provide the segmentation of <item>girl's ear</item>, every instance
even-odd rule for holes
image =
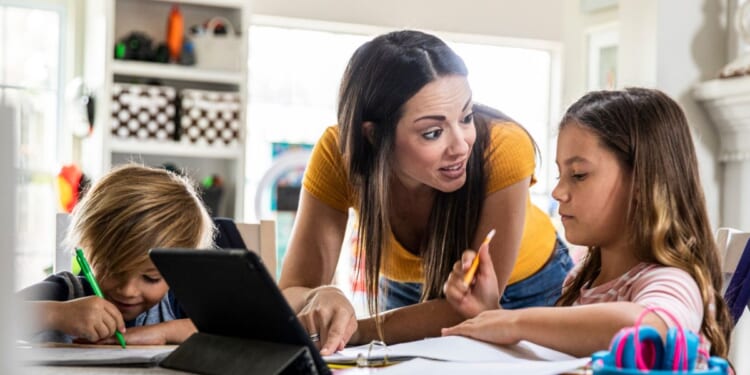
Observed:
[[[374,131],[375,123],[370,121],[367,121],[362,124],[363,133],[371,145],[374,143]]]

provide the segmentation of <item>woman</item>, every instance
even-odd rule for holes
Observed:
[[[442,286],[463,249],[477,248],[490,229],[498,230],[490,249],[500,291],[505,291],[499,303],[506,308],[553,304],[559,295],[562,281],[572,265],[566,248],[559,243],[549,217],[530,203],[529,186],[534,183],[535,149],[528,132],[499,112],[473,103],[464,62],[444,42],[432,35],[410,30],[388,33],[362,45],[352,57],[342,79],[338,108],[338,126],[328,128],[316,145],[304,178],[300,203],[279,286],[314,340],[320,340],[322,354],[327,355],[349,344],[365,343],[377,338],[398,342],[440,335],[440,328],[461,322],[461,316],[442,297]],[[359,245],[362,249],[369,308],[377,316],[357,321],[351,304],[338,288],[330,286],[344,236],[348,207],[354,207],[359,219]],[[378,314],[382,307],[399,309]]]

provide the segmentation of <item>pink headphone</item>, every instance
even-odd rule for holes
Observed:
[[[689,330],[685,330],[673,314],[663,308],[650,306],[645,309],[637,318],[634,326],[621,329],[612,340],[609,351],[600,351],[592,355],[592,368],[595,375],[634,374],[642,374],[646,372],[654,374],[689,374],[724,375],[728,374],[728,364],[725,360],[715,357],[710,357],[706,351],[700,348],[701,338],[695,333]],[[660,334],[655,328],[642,324],[644,317],[651,312],[660,312],[671,320],[674,326],[668,329],[666,337],[663,343]],[[708,364],[708,370],[694,370],[698,356],[705,358]]]

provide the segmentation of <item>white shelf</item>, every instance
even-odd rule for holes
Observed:
[[[750,164],[750,76],[710,80],[696,85],[693,91],[693,96],[705,107],[719,132],[720,142],[720,153],[719,160],[723,162],[731,162],[746,161]]]
[[[700,83],[695,86],[693,94],[695,98],[701,101],[723,99],[728,99],[733,97],[750,96],[750,76],[743,76],[739,77],[716,79]]]
[[[154,155],[197,158],[226,159],[239,159],[242,155],[242,151],[240,146],[226,146],[222,144],[212,146],[208,146],[188,144],[172,141],[162,141],[130,139],[126,140],[122,139],[112,138],[110,142],[110,148],[111,152],[115,153],[143,155]]]
[[[200,68],[170,64],[155,63],[134,61],[118,61],[112,61],[112,70],[113,74],[161,79],[168,79],[195,82],[216,83],[239,85],[243,79],[242,73],[200,69]]]
[[[241,220],[244,212],[245,172],[245,140],[246,126],[245,114],[247,99],[247,31],[239,35],[241,48],[231,52],[245,62],[238,69],[224,70],[160,63],[113,59],[116,42],[136,30],[152,37],[154,43],[161,43],[165,35],[165,28],[173,4],[179,4],[185,27],[201,23],[212,17],[219,16],[226,18],[243,32],[249,23],[249,2],[245,0],[98,0],[84,2],[87,23],[86,33],[95,37],[86,39],[84,77],[98,99],[95,121],[101,129],[82,143],[82,164],[93,178],[98,178],[116,165],[133,161],[155,166],[172,163],[195,178],[215,174],[223,178],[228,189],[216,214]],[[236,92],[240,95],[239,141],[229,146],[223,144],[191,143],[185,138],[180,141],[130,138],[121,138],[110,132],[113,104],[113,83],[142,83],[152,80],[159,80],[179,91],[189,89]]]
[[[206,0],[151,0],[156,1],[172,3],[177,4],[189,4],[205,6],[235,8],[240,9],[246,1],[242,0],[212,0],[208,4]]]

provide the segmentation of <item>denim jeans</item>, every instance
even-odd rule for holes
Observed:
[[[556,242],[553,256],[541,270],[523,280],[507,286],[499,302],[504,309],[514,309],[538,306],[552,306],[561,295],[563,281],[567,274],[574,265],[569,255],[567,246],[558,238]],[[418,303],[421,295],[422,283],[404,283],[390,280],[382,276],[379,281],[382,300],[381,306],[388,310]]]

